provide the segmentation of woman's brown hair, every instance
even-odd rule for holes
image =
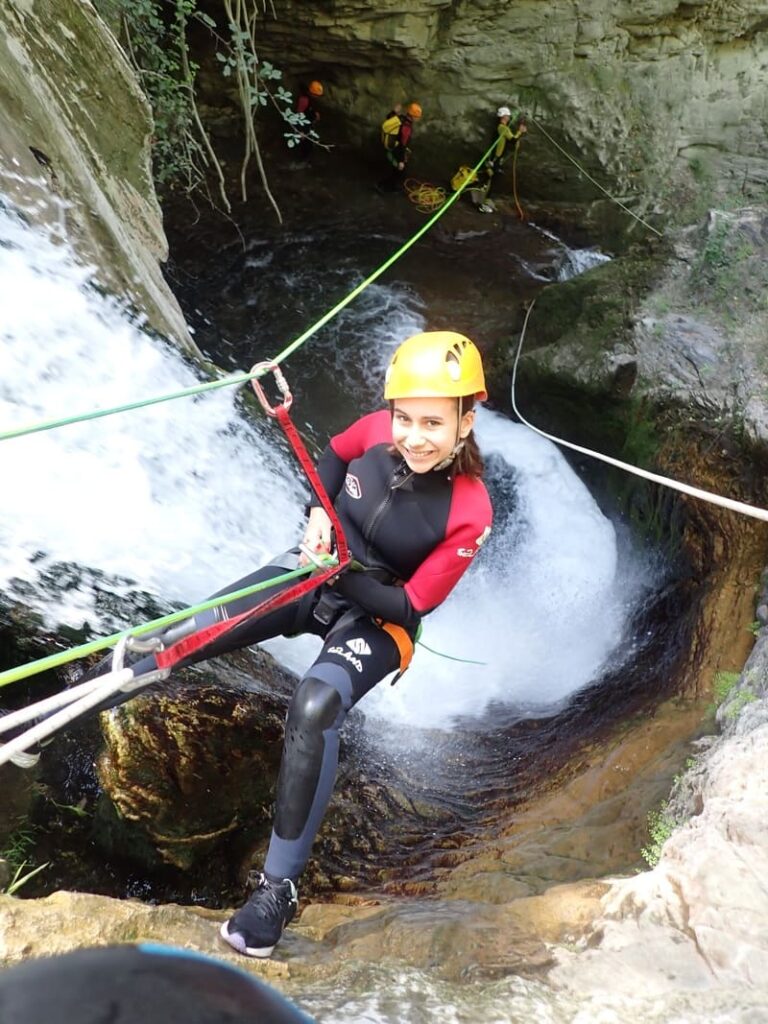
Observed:
[[[454,465],[456,473],[481,478],[484,470],[484,463],[473,430],[468,435],[464,440],[463,445],[455,459]],[[475,396],[462,396],[459,415],[460,418],[475,407]]]

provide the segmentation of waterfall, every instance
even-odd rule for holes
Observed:
[[[40,612],[50,626],[89,624],[96,634],[136,623],[113,622],[101,611],[100,592],[147,591],[163,604],[198,601],[296,542],[301,532],[307,488],[271,424],[245,417],[234,389],[225,389],[0,442],[4,498],[0,511],[0,589]],[[365,701],[366,712],[425,726],[446,725],[458,714],[478,714],[495,701],[538,713],[556,709],[568,696],[595,679],[620,646],[633,608],[652,583],[653,570],[624,543],[555,446],[489,410],[479,411],[478,436],[488,460],[496,523],[492,540],[443,607],[425,619],[424,642],[442,654],[485,663],[479,666],[450,660],[420,648],[410,670],[396,687],[380,686]],[[0,209],[0,299],[4,313],[0,336],[0,431],[176,391],[197,383],[198,375],[180,353],[148,334],[119,303],[92,286],[93,269],[79,265],[67,245],[33,229],[12,212]],[[366,329],[354,331],[355,307],[345,312],[346,357],[338,372],[342,389],[346,370],[382,368],[396,342],[423,325],[423,317],[396,286],[368,288],[360,310]],[[301,671],[317,648],[316,637],[268,644],[288,666]],[[60,563],[77,566],[64,588],[47,585]],[[376,386],[359,396],[360,413],[376,406]]]

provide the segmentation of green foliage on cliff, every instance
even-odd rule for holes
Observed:
[[[205,157],[203,145],[196,129],[192,98],[198,67],[189,57],[186,35],[186,21],[194,8],[194,0],[177,0],[171,5],[162,5],[156,0],[96,0],[97,9],[112,28],[134,68],[152,108],[155,130],[152,149],[154,178],[161,191],[178,185],[191,191],[200,186],[205,177]]]
[[[663,847],[666,842],[675,830],[678,824],[668,812],[666,802],[663,802],[659,810],[649,812],[647,820],[650,842],[641,849],[641,856],[652,869],[659,863]]]
[[[255,156],[263,186],[279,217],[280,213],[271,194],[259,151],[255,120],[259,110],[271,103],[286,123],[285,137],[290,148],[304,135],[318,139],[304,115],[293,111],[293,95],[280,84],[282,73],[268,63],[260,63],[256,49],[255,14],[244,5],[223,0],[224,28],[199,8],[199,0],[94,0],[98,12],[110,25],[135,71],[154,113],[154,135],[152,145],[154,179],[161,194],[172,189],[205,193],[210,199],[209,182],[216,181],[220,200],[228,212],[231,208],[223,168],[197,105],[199,65],[192,57],[191,37],[193,30],[205,30],[223,77],[233,82],[243,118],[244,152],[240,177],[242,199],[246,199],[246,172],[251,155]]]

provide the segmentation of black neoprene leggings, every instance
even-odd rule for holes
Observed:
[[[298,683],[287,712],[284,746],[277,788],[275,819],[264,871],[272,880],[298,879],[305,866],[333,790],[337,771],[340,730],[350,709],[385,676],[399,669],[400,657],[395,641],[365,614],[345,614],[334,627],[321,623],[313,614],[318,594],[314,593],[253,621],[246,621],[180,664],[188,665],[252,645],[281,634],[313,633],[325,638],[321,652]],[[290,553],[213,595],[218,597],[279,575],[296,566],[296,555]],[[234,617],[263,600],[264,591],[194,617],[196,630],[226,617]],[[154,656],[146,657],[133,666],[136,675],[156,668]],[[288,582],[266,592],[269,596],[292,584]]]

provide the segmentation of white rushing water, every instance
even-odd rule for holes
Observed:
[[[0,510],[0,588],[39,608],[51,626],[88,624],[109,633],[115,624],[99,622],[89,577],[57,598],[28,592],[23,583],[35,583],[55,562],[68,562],[122,578],[122,589],[142,589],[168,602],[194,603],[295,543],[301,529],[305,488],[294,465],[275,442],[275,426],[247,421],[238,408],[235,387],[0,443],[3,500]],[[447,724],[456,714],[480,712],[492,700],[540,709],[553,706],[594,679],[624,636],[629,615],[648,583],[648,569],[618,551],[615,531],[556,448],[522,427],[484,410],[478,419],[481,445],[513,483],[517,512],[509,517],[497,508],[498,530],[487,555],[474,566],[445,605],[425,621],[424,642],[446,654],[487,662],[482,666],[462,665],[420,649],[412,667],[396,688],[380,687],[366,700],[367,712],[426,726]],[[178,353],[143,333],[116,303],[89,287],[90,270],[77,266],[69,251],[0,209],[0,431],[175,391],[197,382],[196,374]],[[380,301],[383,313],[375,327],[385,360],[387,348],[422,324],[418,313],[404,309],[398,319],[391,310],[395,288],[367,292],[367,319]],[[305,667],[316,640],[278,641],[271,647],[294,668]],[[369,322],[359,344],[375,329]]]
[[[303,992],[294,997],[300,1006],[323,1024],[468,1024],[626,1024],[627,1020],[642,1024],[757,1024],[766,1020],[764,990],[735,984],[718,990],[682,988],[675,994],[638,991],[634,998],[609,991],[582,993],[555,991],[542,982],[514,976],[493,980],[451,982],[438,979],[432,971],[351,964],[329,985],[314,985],[311,992]]]

